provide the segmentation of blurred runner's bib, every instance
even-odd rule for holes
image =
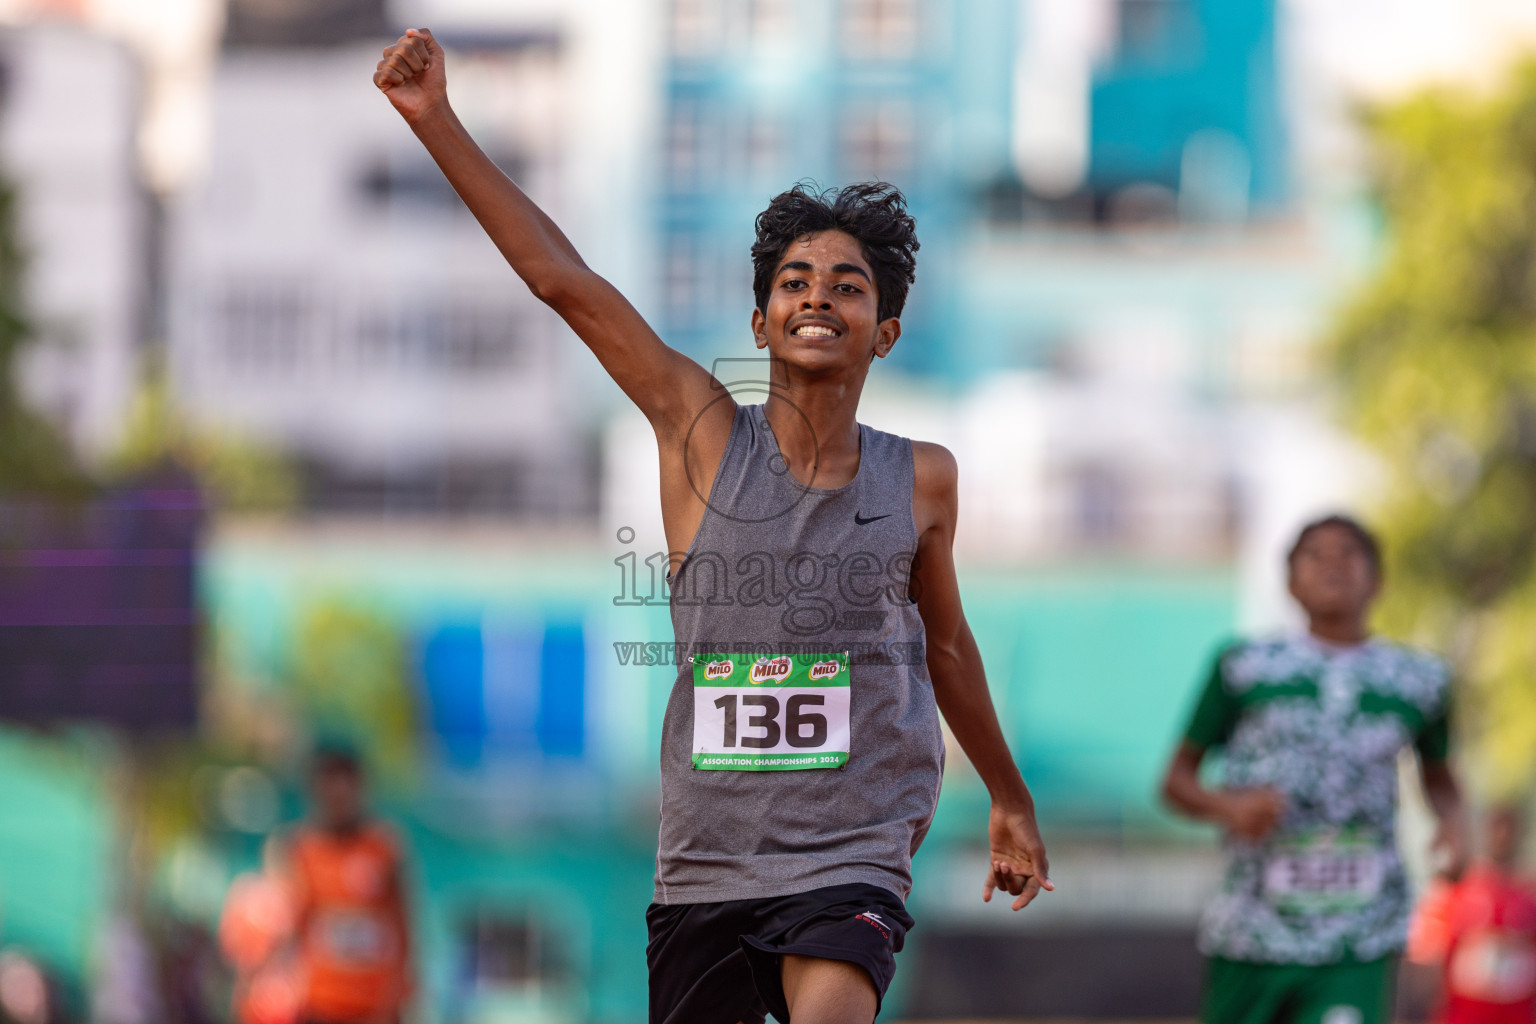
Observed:
[[[1448,966],[1447,980],[1449,989],[1458,996],[1498,1004],[1511,1004],[1530,999],[1536,992],[1536,945],[1529,936],[1498,929],[1485,929],[1466,935],[1455,947]]]
[[[1357,910],[1370,904],[1380,894],[1387,864],[1381,842],[1358,830],[1319,830],[1275,843],[1265,860],[1263,886],[1266,900],[1279,911],[1292,913],[1343,912]]]
[[[394,927],[380,915],[364,910],[331,910],[322,912],[316,924],[320,942],[327,953],[340,964],[366,966],[389,962],[395,954]]]
[[[848,762],[850,743],[850,662],[848,652],[832,654],[761,656],[750,654],[700,655],[693,659],[694,705],[693,768],[705,770],[770,771],[840,768]]]

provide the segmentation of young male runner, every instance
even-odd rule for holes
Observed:
[[[1165,799],[1187,816],[1219,823],[1226,831],[1227,870],[1223,887],[1201,920],[1200,947],[1209,959],[1202,1019],[1209,1024],[1386,1024],[1390,1019],[1396,959],[1404,944],[1410,897],[1395,841],[1399,752],[1411,745],[1419,755],[1421,782],[1439,825],[1435,841],[1447,871],[1458,874],[1465,859],[1461,799],[1447,761],[1447,668],[1432,656],[1369,636],[1366,617],[1382,581],[1377,541],[1353,519],[1334,515],[1306,525],[1289,554],[1289,589],[1309,619],[1306,634],[1233,644],[1220,654],[1164,781]],[[1225,789],[1206,789],[1197,775],[1204,755],[1215,746],[1225,749]]]
[[[390,831],[367,815],[363,767],[350,751],[326,750],[316,755],[311,777],[315,806],[314,820],[296,828],[289,839],[285,866],[293,896],[300,985],[301,1020],[306,1024],[398,1024],[412,988],[409,931],[398,844]]]
[[[764,405],[739,406],[699,365],[664,344],[620,293],[586,266],[558,228],[484,156],[454,116],[446,97],[443,52],[426,30],[411,30],[385,52],[374,77],[519,276],[568,323],[651,423],[659,446],[664,529],[674,562],[671,613],[679,647],[696,657],[681,666],[665,718],[662,752],[662,814],[654,905],[648,910],[652,1022],[705,1024],[763,1021],[765,1012],[799,1024],[872,1021],[911,919],[905,911],[912,855],[926,832],[938,795],[944,753],[935,702],[992,795],[985,899],[1001,887],[1020,909],[1051,882],[1031,800],[998,727],[976,645],[961,611],[951,551],[956,519],[956,465],[947,450],[862,427],[854,418],[868,368],[896,345],[917,243],[901,194],[886,184],[852,186],[828,198],[798,188],[779,196],[759,218],[754,263],[753,339],[775,362],[774,381]]]

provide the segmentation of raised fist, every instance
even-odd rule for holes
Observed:
[[[388,98],[398,112],[409,122],[413,123],[425,114],[446,104],[446,79],[444,53],[428,29],[409,29],[397,42],[386,48],[373,76],[374,83]]]

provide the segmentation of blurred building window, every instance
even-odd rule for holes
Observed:
[[[676,234],[669,241],[665,272],[665,293],[669,319],[675,326],[692,326],[696,320],[704,290],[703,265],[700,240],[690,234]]]
[[[847,51],[856,55],[895,59],[910,57],[915,51],[919,19],[918,0],[845,0],[843,8],[843,36]]]
[[[569,519],[593,515],[596,501],[595,456],[582,450],[562,468],[565,476],[552,486],[550,476],[526,462],[460,456],[436,459],[426,463],[382,467],[345,465],[321,452],[298,458],[305,508],[318,512],[357,514],[423,513]],[[584,689],[574,688],[561,709],[584,700]],[[444,729],[454,726],[434,719],[434,728],[442,738]],[[567,744],[584,741],[584,737],[565,737]],[[435,706],[431,714],[438,715],[442,709]]]
[[[1161,67],[1188,63],[1198,58],[1203,49],[1203,35],[1198,14],[1190,0],[1120,0],[1118,10],[1117,59],[1125,63]]]
[[[850,115],[844,123],[842,132],[841,161],[845,177],[850,180],[904,180],[912,169],[915,135],[914,118],[911,108],[905,104],[887,103]]]
[[[538,983],[545,971],[544,937],[540,929],[527,919],[509,918],[483,915],[472,924],[470,939],[473,975],[477,984],[516,987]]]
[[[1123,187],[1105,198],[1101,219],[1114,225],[1130,227],[1170,224],[1178,220],[1179,208],[1179,197],[1173,190],[1159,184],[1142,182]]]
[[[1241,541],[1244,523],[1249,520],[1248,495],[1241,477],[1233,471],[1223,473],[1218,485],[1218,538],[1216,542],[1223,553],[1230,554],[1236,551]]]
[[[527,914],[481,908],[460,928],[466,961],[463,975],[467,982],[462,1013],[457,1019],[469,1021],[554,1020],[576,1019],[568,1014],[574,978],[558,934]]]
[[[792,25],[792,11],[791,0],[749,0],[749,29],[753,43],[777,40],[787,35]]]
[[[1247,219],[1252,167],[1247,148],[1234,134],[1215,128],[1206,128],[1192,134],[1185,142],[1181,156],[1178,199],[1179,213],[1182,220],[1198,222],[1236,223]]]
[[[447,373],[477,375],[484,372],[506,370],[523,361],[529,349],[514,326],[517,317],[508,309],[454,305],[444,307],[440,335],[433,353],[433,367]]]
[[[436,165],[415,153],[404,156],[379,158],[369,164],[356,179],[357,190],[368,205],[451,213],[467,213],[467,209]],[[489,153],[493,161],[514,181],[526,182],[530,162],[523,154],[506,151]]]
[[[780,176],[784,154],[783,137],[779,123],[769,114],[759,111],[751,117],[747,130],[745,142],[745,161],[747,174],[752,181],[772,180]]]
[[[1124,538],[1126,524],[1127,488],[1122,474],[1116,467],[1103,462],[1089,462],[1076,468],[1074,475],[1074,532],[1078,543],[1092,547],[1115,545]]]
[[[677,191],[688,191],[698,183],[700,172],[700,153],[701,131],[699,109],[695,103],[681,99],[674,106],[669,120],[667,139],[667,163],[672,188]]]
[[[514,325],[518,321],[513,310],[466,303],[434,303],[420,308],[370,313],[358,322],[356,351],[359,365],[372,372],[401,373],[428,372],[443,376],[472,375],[509,369],[525,359],[527,348]]]
[[[225,45],[234,48],[257,47],[306,47],[327,46],[362,40],[372,41],[387,35],[390,27],[384,0],[229,0],[225,16]]]
[[[716,50],[720,42],[722,5],[716,0],[673,0],[672,8],[671,35],[673,53],[678,57],[693,58],[706,56]]]
[[[226,361],[233,371],[242,376],[288,377],[298,372],[306,331],[312,312],[311,298],[301,283],[276,281],[245,281],[225,287],[219,309]]]

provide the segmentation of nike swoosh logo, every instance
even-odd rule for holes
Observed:
[[[891,514],[880,515],[866,518],[855,512],[854,522],[859,525],[866,525],[885,518],[888,518]]]

